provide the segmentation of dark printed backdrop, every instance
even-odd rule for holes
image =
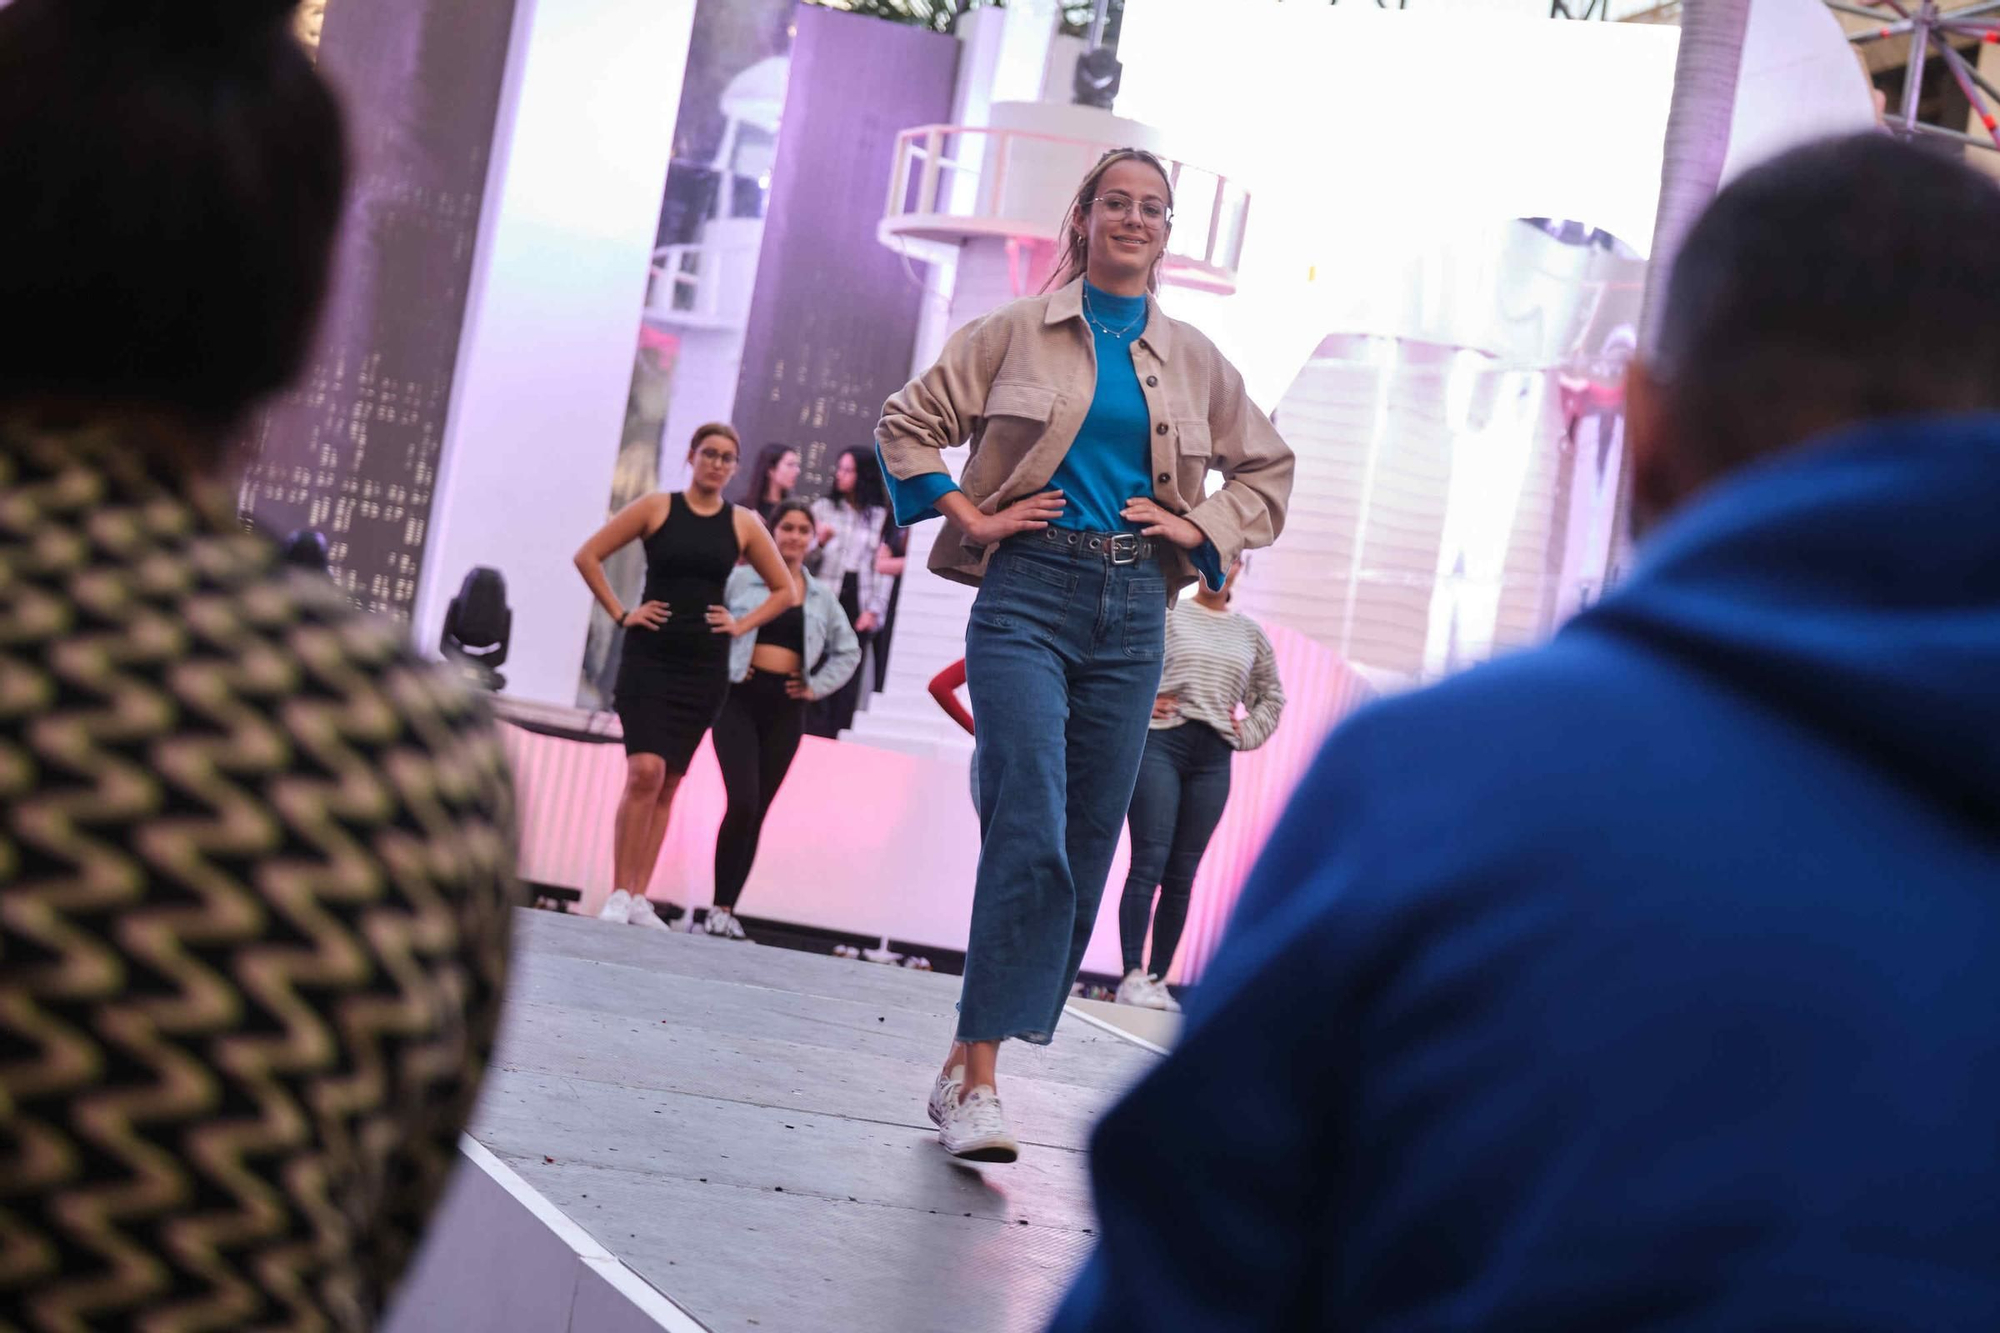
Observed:
[[[343,94],[355,173],[332,293],[317,352],[301,387],[274,403],[253,426],[255,461],[246,473],[239,502],[244,515],[281,536],[302,527],[327,533],[335,579],[363,606],[401,618],[410,615],[423,553],[513,17],[514,0],[337,0],[326,9],[318,63]]]

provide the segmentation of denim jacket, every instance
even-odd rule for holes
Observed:
[[[859,642],[833,591],[810,574],[805,572],[804,622],[804,663],[808,672],[826,650],[826,662],[806,679],[813,699],[823,698],[844,686],[860,664]],[[726,583],[725,600],[731,617],[743,617],[762,603],[768,593],[767,585],[751,566],[737,566]],[[755,631],[735,638],[731,643],[729,679],[735,683],[747,678],[757,635]]]
[[[936,498],[953,488],[940,452],[970,440],[972,452],[956,487],[987,514],[1046,487],[1087,416],[1096,391],[1096,353],[1082,313],[1082,279],[1052,293],[1010,302],[956,332],[934,365],[887,401],[875,433],[900,525],[934,515]],[[1209,538],[1225,572],[1240,551],[1273,543],[1282,528],[1294,471],[1294,456],[1264,413],[1248,398],[1240,374],[1200,331],[1170,317],[1149,297],[1147,324],[1131,351],[1152,421],[1153,498],[1165,509],[1185,516]],[[991,551],[970,544],[949,519],[934,545],[929,567],[942,577],[978,584]],[[1170,583],[1182,586],[1195,576],[1188,553],[1170,545],[1161,563]],[[1226,485],[1205,497],[1204,480],[1210,470],[1222,472]]]

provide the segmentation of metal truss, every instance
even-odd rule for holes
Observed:
[[[1679,19],[1680,0],[1550,0],[1550,19],[1675,24]]]
[[[1970,38],[2000,44],[2000,0],[1988,0],[1948,11],[1936,0],[1825,0],[1830,8],[1840,13],[1879,22],[1879,27],[1851,32],[1850,39],[1858,48],[1885,41],[1908,40],[1908,52],[1902,105],[1897,113],[1886,118],[1888,128],[1906,137],[1936,137],[2000,153],[2000,90],[1956,50],[1951,42]],[[1925,68],[1932,55],[1942,59],[1986,131],[1986,138],[1919,120],[1917,110]]]

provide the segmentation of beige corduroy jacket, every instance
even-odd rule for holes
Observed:
[[[957,484],[987,514],[1047,487],[1089,412],[1097,379],[1095,344],[1082,312],[1080,280],[1051,293],[1010,302],[953,334],[936,364],[887,401],[875,435],[889,475],[902,482],[947,470],[940,451],[970,440],[972,453]],[[1147,324],[1130,350],[1151,418],[1153,498],[1164,508],[1187,517],[1213,541],[1225,571],[1240,551],[1272,544],[1282,528],[1293,478],[1294,457],[1267,417],[1246,395],[1241,375],[1197,329],[1169,317],[1149,296]],[[928,561],[933,572],[961,583],[978,584],[991,551],[968,543],[960,526],[947,519]],[[1168,544],[1161,565],[1172,587],[1182,587],[1196,576],[1187,553]],[[1204,479],[1214,469],[1226,479],[1216,494],[1204,496]]]

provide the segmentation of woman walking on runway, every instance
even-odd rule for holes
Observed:
[[[771,533],[799,601],[758,630],[738,638],[730,649],[730,690],[714,729],[714,745],[727,793],[727,809],[718,830],[714,859],[715,899],[703,922],[708,935],[737,940],[748,938],[734,911],[755,859],[762,827],[804,735],[807,704],[837,691],[853,675],[860,662],[860,646],[843,609],[828,588],[801,567],[813,545],[816,525],[809,503],[785,499],[774,511]],[[740,566],[729,578],[726,595],[730,612],[747,616],[766,593],[754,570]]]
[[[651,494],[630,504],[586,542],[574,562],[598,602],[626,633],[614,696],[627,754],[626,782],[614,822],[613,890],[599,914],[605,921],[663,927],[645,893],[666,834],[673,796],[703,735],[714,722],[728,689],[729,639],[754,631],[793,604],[795,590],[767,530],[754,512],[725,502],[722,492],[739,462],[737,433],[727,425],[712,422],[697,429],[689,453],[693,474],[685,492]],[[640,605],[630,611],[620,605],[603,572],[603,560],[631,541],[643,542],[648,569]],[[743,555],[769,590],[761,603],[739,620],[724,605],[725,582]]]
[[[1240,558],[1221,591],[1200,587],[1193,598],[1183,600],[1167,615],[1165,659],[1159,692],[1128,815],[1132,855],[1118,914],[1125,976],[1115,996],[1120,1004],[1178,1011],[1164,984],[1184,926],[1196,871],[1229,799],[1232,754],[1259,748],[1275,731],[1285,703],[1271,644],[1256,622],[1227,608],[1245,564]],[[1140,968],[1149,921],[1153,938],[1150,970]]]
[[[956,1036],[928,1105],[946,1151],[971,1160],[1012,1161],[1019,1151],[996,1094],[996,1061],[1003,1040],[1050,1041],[1082,960],[1136,774],[1159,681],[1168,595],[1197,573],[1216,588],[1242,548],[1269,544],[1280,531],[1293,468],[1291,452],[1244,391],[1241,376],[1197,329],[1168,317],[1153,298],[1172,220],[1171,186],[1164,165],[1147,152],[1125,148],[1106,154],[1084,179],[1064,219],[1062,257],[1048,293],[1008,304],[953,334],[937,364],[888,401],[876,435],[898,524],[945,516],[929,564],[938,574],[980,587],[967,630],[966,663],[974,714],[981,719],[976,758],[983,839]],[[939,453],[971,439],[962,485],[953,483]],[[1221,471],[1226,484],[1205,498],[1208,471]]]

